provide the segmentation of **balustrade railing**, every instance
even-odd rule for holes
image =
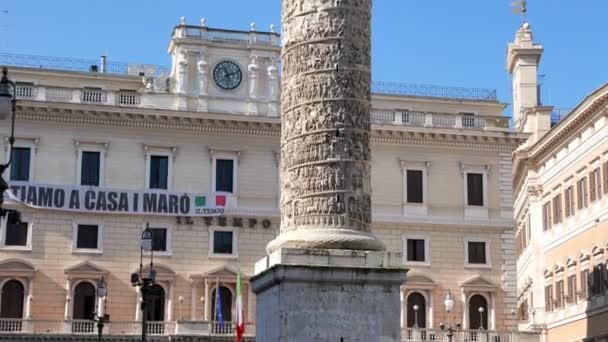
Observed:
[[[279,46],[279,34],[272,32],[250,31],[243,31],[220,29],[197,26],[177,26],[174,31],[174,35],[180,36],[185,38],[209,41],[216,41],[232,43],[273,45]]]
[[[24,325],[24,321],[20,319],[10,319],[2,318],[4,319],[0,319],[0,333],[10,333],[23,332]]]
[[[101,89],[85,88],[82,90],[81,101],[85,103],[103,103],[107,102],[107,92]]]
[[[16,83],[15,92],[16,90],[16,97],[20,99],[31,99],[36,98],[37,94],[37,89],[38,89],[34,84],[30,83]]]
[[[408,328],[402,330],[402,342],[420,342],[433,341],[446,342],[450,341],[455,342],[513,342],[513,333],[501,333],[496,331],[482,330],[458,330],[452,331],[452,335],[449,339],[447,330],[433,329],[428,329]]]
[[[141,98],[140,94],[134,91],[118,91],[116,99],[117,99],[117,103],[118,105],[127,106],[137,106],[140,104],[140,100]]]
[[[74,90],[70,88],[56,87],[46,87],[46,100],[53,102],[72,102],[73,98]]]
[[[505,117],[473,115],[458,113],[447,113],[425,112],[373,109],[371,113],[371,122],[377,124],[382,124],[412,126],[424,127],[447,128],[465,129],[488,130],[509,131],[509,118]]]
[[[75,334],[91,334],[96,332],[96,326],[94,321],[90,320],[72,320],[71,323],[71,332]]]

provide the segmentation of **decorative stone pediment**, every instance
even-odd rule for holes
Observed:
[[[555,264],[552,269],[553,273],[556,273],[563,272],[564,268],[564,266],[560,264]]]
[[[236,279],[237,275],[238,275],[238,271],[231,267],[226,265],[224,265],[210,270],[204,273],[203,275],[205,278],[209,278],[214,279],[219,277],[220,279],[223,278]],[[241,277],[246,279],[248,278],[245,274],[241,273]]]
[[[156,273],[156,280],[159,281],[167,281],[171,282],[175,280],[176,276],[176,272],[167,266],[162,265],[158,264],[154,264],[153,269]],[[143,267],[142,274],[145,276],[149,275],[150,269],[149,265],[147,265]],[[135,272],[139,272],[138,268]]]
[[[577,260],[571,257],[569,257],[566,261],[566,266],[568,267],[572,267],[576,266],[577,262]]]
[[[79,278],[87,278],[98,279],[109,274],[109,271],[89,261],[85,261],[65,269],[64,272],[70,279]]]
[[[405,288],[410,289],[431,289],[437,286],[437,282],[430,277],[426,275],[422,274],[412,274],[407,276],[407,279],[405,284]]]
[[[591,253],[594,256],[601,256],[604,252],[604,250],[600,247],[596,245],[596,246],[593,247]]]
[[[471,278],[467,280],[460,283],[460,287],[466,290],[473,290],[490,291],[494,291],[498,289],[498,285],[491,281],[480,275]]]
[[[33,277],[34,273],[36,272],[36,268],[30,263],[24,260],[14,259],[7,259],[0,262],[0,276],[26,277]]]
[[[583,262],[583,261],[591,259],[590,258],[590,254],[586,250],[582,250],[578,255],[577,257],[579,261],[579,262]]]

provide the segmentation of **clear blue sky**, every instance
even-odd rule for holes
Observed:
[[[168,65],[167,47],[172,28],[183,15],[189,23],[198,24],[201,17],[207,18],[209,26],[247,30],[251,21],[256,21],[259,30],[267,29],[272,22],[280,27],[280,0],[184,0],[180,1],[154,0],[15,0],[0,2],[0,10],[8,10],[8,14],[0,13],[0,52],[95,59],[102,54],[108,54],[110,60]],[[496,88],[501,101],[510,103],[510,81],[505,69],[505,51],[507,42],[512,40],[521,20],[510,11],[510,0],[375,0],[373,27],[373,71],[375,80],[473,87]],[[545,48],[540,74],[545,74],[543,102],[561,108],[573,107],[587,94],[608,81],[608,53],[606,17],[608,2],[604,0],[529,0],[529,20],[533,28],[536,41],[543,44]]]

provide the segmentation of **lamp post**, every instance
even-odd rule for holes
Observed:
[[[140,307],[142,314],[142,334],[141,341],[145,342],[147,333],[147,317],[146,306],[148,298],[148,294],[155,282],[156,274],[153,268],[152,232],[149,227],[149,223],[147,223],[146,227],[142,233],[140,243],[140,266],[139,273],[133,273],[131,276],[131,282],[133,287],[139,287],[141,294],[141,302]],[[143,256],[144,252],[150,252],[150,266],[148,276],[143,276]]]
[[[414,324],[414,328],[417,329],[418,329],[418,313],[419,307],[418,305],[414,305],[413,307],[415,320]]]
[[[102,339],[103,329],[106,323],[110,321],[110,316],[106,313],[106,309],[107,285],[102,275],[102,277],[97,284],[97,294],[98,298],[103,298],[103,310],[99,307],[97,312],[93,318],[94,321],[97,322],[98,336],[98,342],[101,342]]]
[[[2,175],[6,169],[10,167],[13,157],[13,147],[15,140],[14,133],[16,105],[16,87],[14,82],[7,78],[8,70],[5,66],[2,70],[2,77],[0,80],[0,120],[7,120],[10,115],[11,117],[11,131],[9,139],[10,148],[9,152],[11,156],[6,164],[0,164],[0,217],[4,217],[7,216],[7,223],[20,223],[20,213],[15,210],[3,208],[4,200],[4,192],[9,188],[8,184],[4,179]]]
[[[444,298],[444,308],[445,310],[444,314],[444,318],[446,317],[445,313],[447,312],[447,318],[446,320],[447,326],[443,323],[440,324],[440,329],[446,331],[446,337],[448,338],[448,342],[452,342],[453,335],[456,328],[452,325],[449,324],[449,315],[452,311],[454,307],[455,302],[451,296],[451,291],[450,293],[449,289]]]
[[[485,329],[483,327],[484,323],[483,318],[483,314],[485,310],[483,307],[479,307],[478,311],[480,315],[480,330],[481,330]]]

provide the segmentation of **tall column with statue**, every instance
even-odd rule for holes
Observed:
[[[283,31],[281,109],[282,113],[281,156],[281,230],[279,236],[267,245],[269,256],[256,263],[256,275],[250,280],[256,296],[256,339],[263,341],[400,341],[400,286],[406,281],[400,253],[384,252],[385,246],[371,231],[370,133],[371,85],[371,0],[283,0]]]

